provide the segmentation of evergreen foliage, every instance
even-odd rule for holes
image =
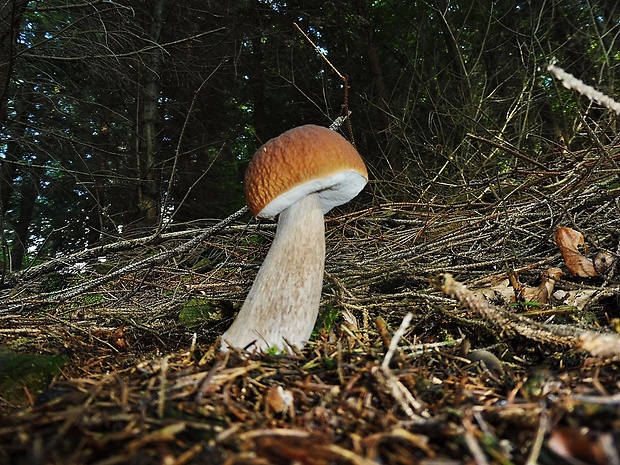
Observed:
[[[515,155],[476,142],[469,134],[510,145],[535,160],[552,165],[563,150],[589,149],[593,130],[606,143],[617,135],[614,115],[554,82],[545,67],[554,56],[565,70],[613,97],[620,77],[618,37],[620,8],[615,2],[588,0],[540,2],[366,0],[353,2],[302,0],[184,1],[165,0],[104,2],[98,0],[29,2],[15,0],[4,3],[0,12],[0,216],[3,269],[15,271],[41,259],[128,235],[147,233],[162,225],[225,216],[243,205],[242,182],[246,162],[262,142],[298,124],[314,123],[326,126],[350,109],[353,141],[371,169],[374,182],[359,202],[389,200],[443,200],[449,197],[445,183],[455,179],[486,183],[514,167]],[[344,82],[295,26],[295,22],[348,81]]]

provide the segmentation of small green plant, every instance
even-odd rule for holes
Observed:
[[[210,318],[214,310],[210,302],[206,299],[196,298],[192,298],[182,306],[179,314],[178,321],[181,325],[188,327],[196,326],[205,320]]]
[[[315,339],[318,334],[323,330],[327,332],[331,331],[336,323],[337,320],[340,315],[340,310],[334,306],[328,305],[319,316],[316,323],[311,338]]]
[[[267,350],[267,354],[270,356],[275,356],[280,355],[285,353],[285,352],[276,346],[272,346]]]

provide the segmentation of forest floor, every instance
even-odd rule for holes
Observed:
[[[620,280],[618,268],[620,217],[619,152],[610,149],[602,154],[577,154],[552,171],[514,171],[494,180],[446,188],[446,198],[420,203],[374,202],[378,206],[328,218],[326,271],[321,315],[312,343],[295,354],[220,353],[218,340],[239,307],[272,238],[274,227],[239,214],[207,228],[183,228],[143,240],[117,242],[7,276],[0,306],[0,463],[7,464],[404,464],[620,464]]]

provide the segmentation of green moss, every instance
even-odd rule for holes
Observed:
[[[49,272],[46,277],[42,280],[41,287],[42,292],[52,292],[59,291],[67,287],[68,283],[67,276],[57,272]]]
[[[52,377],[60,373],[60,368],[67,363],[68,357],[60,355],[18,354],[6,348],[0,348],[0,396],[5,401],[15,405],[21,405],[28,400],[26,393],[34,397],[46,389]]]
[[[181,307],[178,319],[179,323],[187,327],[191,327],[199,325],[205,320],[211,318],[211,315],[214,310],[210,302],[206,299],[192,298]]]
[[[92,304],[94,304],[102,302],[106,300],[104,296],[97,294],[86,294],[82,296],[83,304],[87,305]]]

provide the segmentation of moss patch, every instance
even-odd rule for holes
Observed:
[[[192,298],[185,304],[181,308],[178,319],[179,324],[187,327],[191,327],[199,325],[205,320],[210,319],[214,310],[210,302],[206,299]]]
[[[47,387],[52,377],[60,373],[60,368],[68,362],[68,357],[60,355],[18,354],[6,348],[0,348],[0,397],[6,402],[11,404],[20,405],[28,400],[28,394],[33,397],[44,391]]]

